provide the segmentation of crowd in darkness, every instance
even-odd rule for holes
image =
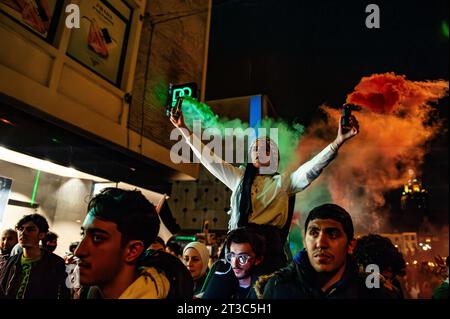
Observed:
[[[340,119],[336,139],[315,156],[292,172],[261,174],[261,168],[279,164],[279,154],[276,144],[268,137],[259,137],[250,145],[249,163],[239,168],[217,158],[211,162],[202,157],[202,143],[185,125],[182,112],[171,116],[171,121],[208,171],[232,190],[229,230],[215,262],[210,264],[211,254],[203,242],[194,241],[181,248],[172,242],[166,243],[159,237],[160,221],[154,205],[139,191],[116,188],[106,188],[90,200],[85,218],[81,228],[82,240],[71,245],[70,254],[62,258],[54,254],[58,236],[50,231],[46,218],[38,214],[23,215],[14,228],[3,231],[1,241],[0,276],[0,298],[13,299],[195,299],[400,299],[410,296],[415,287],[404,287],[401,278],[408,274],[403,256],[387,238],[372,234],[356,239],[351,214],[342,207],[333,203],[326,203],[312,208],[307,215],[304,225],[303,248],[292,257],[285,252],[289,215],[289,198],[309,186],[333,160],[344,143],[358,134],[359,126],[356,118]],[[440,285],[433,292],[433,298],[448,298],[448,261],[447,257]]]
[[[70,246],[71,253],[63,258],[54,254],[58,236],[50,231],[46,218],[38,214],[27,215],[20,219],[14,229],[4,230],[1,235],[0,282],[0,297],[8,299],[95,299],[99,298],[116,299],[191,299],[195,298],[212,299],[319,299],[352,298],[401,299],[406,297],[402,280],[406,273],[406,266],[402,255],[388,238],[372,234],[355,239],[351,215],[341,207],[334,204],[325,204],[312,209],[305,222],[304,248],[282,267],[273,270],[270,263],[264,263],[273,254],[264,235],[257,227],[243,226],[230,231],[219,254],[219,259],[213,263],[208,263],[211,257],[205,244],[198,241],[191,242],[182,248],[174,242],[166,243],[157,236],[160,223],[154,206],[138,191],[107,188],[93,198],[89,204],[89,210],[82,226],[82,240]],[[448,258],[441,284],[433,291],[433,298],[448,298]],[[365,272],[368,265],[378,265],[379,274]]]

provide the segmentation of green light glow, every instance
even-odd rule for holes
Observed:
[[[176,236],[175,238],[176,240],[185,241],[187,240],[192,241],[196,241],[196,237],[194,236]]]
[[[35,179],[33,191],[30,204],[32,207],[35,203],[35,200],[38,186],[40,175],[40,170],[37,170],[36,176]]]
[[[441,24],[441,31],[445,38],[446,37],[448,40],[449,36],[449,29],[448,22],[444,20],[443,20]]]
[[[220,129],[220,125],[218,117],[210,108],[210,107],[205,104],[198,101],[190,97],[185,97],[181,108],[184,116],[186,125],[192,130],[193,120],[201,120],[203,128],[208,128],[215,127]]]
[[[165,105],[167,98],[167,87],[165,79],[159,78],[154,79],[156,80],[151,81],[149,87],[154,88],[151,90],[147,90],[144,99],[145,97],[146,104],[150,104],[149,100],[150,101],[153,101],[153,99],[156,99],[156,103],[159,105]]]
[[[288,236],[289,247],[291,252],[292,256],[295,256],[299,251],[303,249],[303,241],[301,229],[299,225],[295,224],[294,224],[291,229]]]

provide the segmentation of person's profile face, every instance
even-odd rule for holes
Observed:
[[[351,253],[352,248],[343,229],[342,224],[332,219],[315,219],[309,222],[305,235],[304,243],[310,263],[316,272],[333,272],[345,266],[347,257],[347,253]]]
[[[124,265],[124,250],[121,244],[121,234],[118,230],[116,224],[112,222],[99,219],[88,213],[82,225],[82,239],[74,253],[79,259],[80,279],[80,284],[88,286],[96,285],[100,287],[114,280]]]
[[[183,255],[183,261],[190,272],[192,276],[193,279],[195,280],[199,278],[203,275],[202,271],[203,267],[203,262],[199,253],[195,248],[187,248]]]

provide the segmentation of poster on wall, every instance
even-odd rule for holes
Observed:
[[[0,223],[2,222],[5,210],[8,203],[10,192],[11,191],[12,179],[6,177],[0,176]]]
[[[54,33],[61,7],[63,1],[53,0],[0,0],[0,10],[30,30],[42,37],[50,41],[51,41]]]
[[[73,29],[71,35],[67,52],[68,55],[110,82],[118,86],[120,81],[126,50],[132,9],[125,2],[118,0],[114,1],[98,0],[84,0],[80,2],[80,8],[81,20],[79,29]]]

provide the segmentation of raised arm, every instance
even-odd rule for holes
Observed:
[[[336,139],[326,147],[318,154],[310,160],[302,165],[296,170],[289,175],[289,186],[287,190],[288,194],[294,194],[303,190],[314,180],[319,176],[324,168],[336,157],[338,149],[348,140],[358,134],[359,130],[359,124],[355,117],[351,116],[350,118],[349,129],[345,134],[341,124],[341,117],[339,120],[339,127]]]
[[[171,115],[170,120],[175,127],[179,129],[186,142],[200,161],[208,171],[222,182],[229,188],[234,191],[243,175],[243,171],[224,161],[203,144],[200,138],[196,136],[189,130],[185,124],[183,115],[180,109],[180,115],[177,119]],[[205,158],[202,153],[208,152],[209,156]]]

